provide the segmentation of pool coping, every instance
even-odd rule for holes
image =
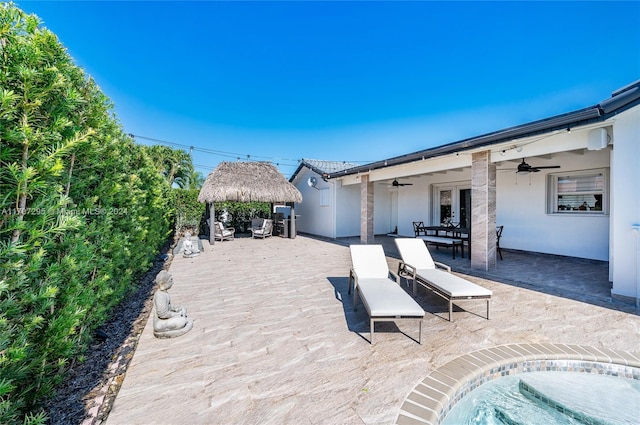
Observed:
[[[401,406],[395,424],[400,425],[439,425],[442,420],[461,399],[475,388],[491,380],[504,376],[537,371],[572,371],[620,376],[640,380],[640,353],[581,345],[545,343],[531,343],[529,344],[505,344],[464,354],[435,369],[414,387]]]

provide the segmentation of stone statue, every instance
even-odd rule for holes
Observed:
[[[173,338],[184,334],[192,328],[193,324],[193,319],[187,317],[186,308],[182,307],[172,306],[170,296],[167,291],[173,286],[173,278],[167,271],[163,270],[156,277],[156,281],[158,288],[154,296],[154,302],[155,312],[153,324],[154,328],[154,336],[158,338]]]
[[[199,251],[198,247],[194,246],[191,240],[191,234],[188,232],[186,232],[184,237],[183,246],[183,256],[187,258],[195,257],[196,256],[200,254],[200,249]]]

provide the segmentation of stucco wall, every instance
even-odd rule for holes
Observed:
[[[560,169],[544,170],[523,175],[508,171],[498,171],[497,180],[497,225],[505,225],[500,247],[607,261],[609,257],[609,216],[600,214],[583,214],[577,215],[547,214],[547,177],[549,173],[563,173],[609,167],[610,150],[608,148],[598,151],[585,151],[578,154],[568,153],[554,154],[550,160],[540,157],[532,158],[529,162],[535,165],[561,165]],[[505,167],[501,165],[498,170]]]
[[[303,202],[295,205],[295,213],[299,216],[296,222],[296,231],[327,237],[334,237],[334,225],[333,221],[335,206],[335,182],[328,183],[323,181],[318,174],[308,169],[304,168],[298,175],[293,183],[301,193],[303,197]],[[321,195],[321,190],[328,190],[329,205],[323,206],[320,205]],[[308,177],[315,177],[317,180],[316,188],[310,187],[307,183]]]
[[[339,183],[337,184],[336,211],[336,237],[360,236],[360,189],[359,185],[343,186]]]
[[[391,220],[392,218],[391,192],[389,192],[389,187],[387,183],[376,183],[374,186],[374,234],[385,234],[393,231]]]
[[[300,215],[296,224],[297,231],[331,238],[351,236],[358,236],[360,232],[360,191],[358,185],[342,186],[338,180],[323,181],[319,175],[307,168],[303,168],[293,182],[303,195],[303,202],[295,206],[296,215]],[[309,176],[317,179],[316,188],[310,187],[307,183]],[[324,195],[326,204],[321,206],[321,199]]]

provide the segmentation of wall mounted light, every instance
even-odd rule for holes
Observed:
[[[502,156],[505,156],[508,151],[512,151],[514,150],[518,152],[520,152],[523,150],[522,146],[518,146],[514,145],[510,147],[502,150],[498,153]]]

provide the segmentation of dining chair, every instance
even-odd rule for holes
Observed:
[[[505,225],[501,225],[496,227],[496,233],[497,237],[496,242],[496,248],[501,261],[503,259],[500,246],[500,241],[504,226]]]

